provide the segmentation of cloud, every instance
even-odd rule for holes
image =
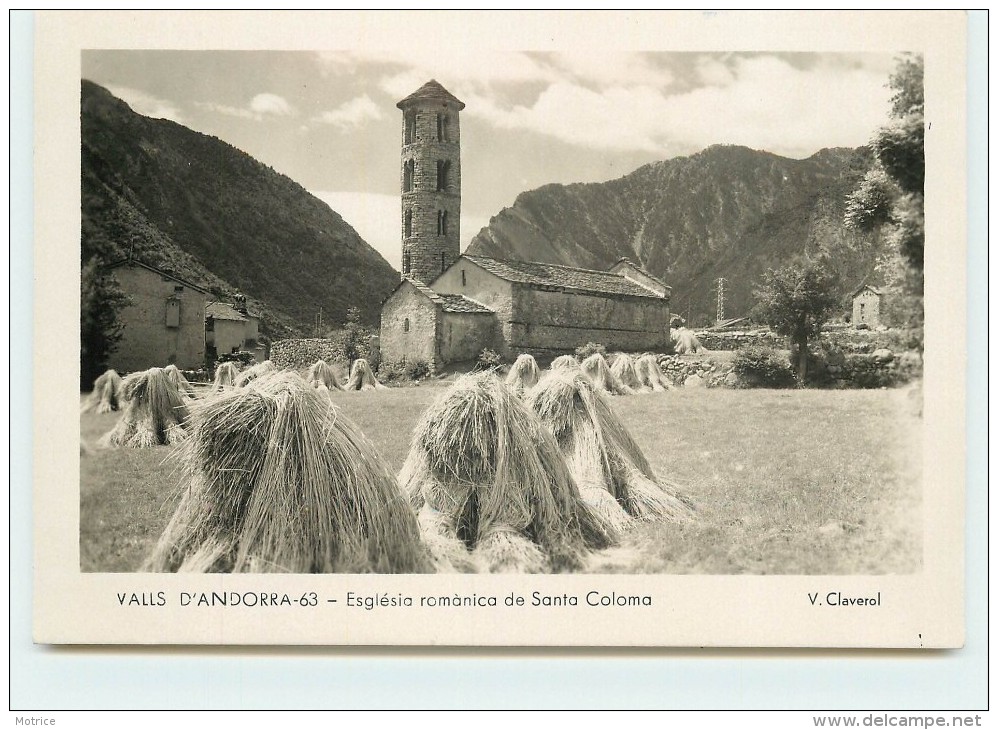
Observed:
[[[248,109],[235,107],[207,102],[195,102],[195,106],[201,109],[211,112],[239,118],[252,119],[259,119],[258,115]]]
[[[345,131],[359,127],[365,120],[378,120],[383,116],[378,106],[367,94],[350,100],[333,110],[326,111],[315,117],[313,121],[333,125]]]
[[[136,113],[153,118],[168,119],[181,124],[184,118],[173,102],[158,98],[146,92],[132,88],[127,87],[107,85],[106,87],[113,95],[126,102]]]
[[[278,95],[270,93],[260,93],[253,97],[250,103],[250,110],[259,115],[291,116],[296,113],[293,107],[282,97]]]
[[[552,83],[529,105],[503,105],[485,95],[468,97],[465,114],[486,120],[499,128],[529,131],[559,139],[570,144],[598,149],[651,152],[664,155],[717,143],[739,144],[792,156],[806,156],[823,147],[865,145],[873,130],[884,121],[889,93],[884,87],[884,76],[861,66],[845,69],[822,63],[805,71],[771,55],[732,59],[729,63],[707,59],[698,66],[699,86],[677,93],[657,85],[612,85],[595,89],[567,79]]]

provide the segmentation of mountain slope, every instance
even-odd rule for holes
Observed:
[[[82,163],[82,260],[98,255],[105,263],[132,253],[141,259],[208,287],[219,297],[241,291],[261,314],[271,336],[285,336],[308,330],[321,306],[325,322],[343,322],[348,306],[358,306],[365,322],[377,323],[381,301],[397,283],[399,274],[336,213],[296,183],[226,143],[170,121],[143,117],[98,85],[83,80],[81,103]]]
[[[872,237],[850,231],[842,225],[845,198],[868,167],[868,150],[825,149],[802,161],[735,146],[714,146],[694,155],[649,164],[621,178],[604,183],[545,186],[519,195],[513,206],[502,211],[471,242],[467,253],[523,260],[533,260],[602,269],[627,256],[673,286],[673,310],[699,324],[714,320],[718,277],[725,277],[725,315],[746,315],[754,302],[752,293],[766,269],[779,266],[797,253],[827,253],[839,276],[840,293],[844,295],[871,274],[880,244]]]

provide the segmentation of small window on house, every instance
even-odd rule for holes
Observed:
[[[412,209],[406,209],[404,217],[404,237],[409,238],[412,234]]]
[[[414,179],[414,160],[410,159],[404,163],[404,167],[403,192],[409,192],[413,189]]]
[[[176,293],[180,293],[184,291],[184,287],[180,285],[176,285],[175,287],[174,285],[174,292]]]
[[[447,210],[438,210],[438,216],[437,235],[447,235]]]
[[[466,286],[466,272],[463,268],[461,271],[461,284],[462,286]]]
[[[449,179],[450,162],[446,160],[437,160],[437,191],[447,191],[449,186]]]
[[[407,112],[404,117],[404,144],[412,144],[415,140],[416,117],[415,112]]]
[[[205,324],[205,328],[206,332],[214,332],[214,317],[207,317]]]
[[[167,300],[166,305],[166,327],[171,328],[178,328],[180,325],[180,300],[172,298]]]
[[[403,331],[407,333],[410,331],[410,322],[409,318],[405,318],[404,320],[403,327]]]
[[[860,303],[860,321],[864,321],[865,315],[865,303]]]

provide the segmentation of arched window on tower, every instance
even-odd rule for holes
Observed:
[[[438,210],[437,235],[447,235],[447,210]]]
[[[437,114],[436,118],[437,126],[437,137],[438,141],[446,142],[449,141],[449,119],[447,115],[443,114]]]
[[[446,253],[441,251],[440,256],[440,269],[442,274],[446,268]]]
[[[448,192],[449,184],[450,161],[446,160],[437,160],[437,191]]]
[[[404,237],[408,238],[412,236],[412,218],[413,214],[411,209],[406,209],[404,216]]]
[[[410,322],[409,318],[405,318],[404,320],[403,327],[403,331],[407,333],[408,332],[410,331]]]
[[[412,110],[404,115],[404,144],[412,144],[415,140],[416,114]]]
[[[403,192],[409,192],[413,189],[414,173],[414,159],[410,159],[404,162]]]
[[[410,255],[408,252],[404,252],[402,258],[402,271],[403,275],[410,273],[411,264]]]

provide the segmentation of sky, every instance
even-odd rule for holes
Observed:
[[[865,145],[887,118],[890,94],[887,84],[894,60],[890,54],[835,53],[479,52],[467,45],[459,49],[358,50],[331,52],[269,51],[89,50],[82,53],[82,77],[100,84],[145,116],[169,119],[229,143],[289,177],[329,204],[397,269],[401,260],[400,183],[401,113],[394,104],[433,77],[467,105],[460,115],[462,147],[462,250],[491,217],[512,204],[519,193],[551,183],[599,182],[617,178],[651,162],[695,153],[713,144],[739,144],[800,160],[826,147]]]

